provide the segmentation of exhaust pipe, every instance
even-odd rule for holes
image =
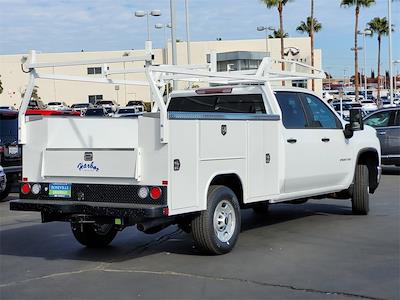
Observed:
[[[137,229],[145,233],[155,233],[174,223],[174,219],[172,218],[158,218],[160,219],[156,219],[137,224]]]

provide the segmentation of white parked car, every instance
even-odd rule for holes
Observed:
[[[47,105],[47,109],[52,110],[70,110],[70,107],[64,102],[49,102]]]
[[[369,113],[374,111],[378,109],[377,105],[376,104],[373,100],[361,100],[361,104],[363,109],[366,113]]]
[[[143,113],[145,111],[145,107],[143,102],[141,101],[136,100],[132,100],[128,102],[126,106],[129,107],[135,107],[137,112],[139,113]]]
[[[81,115],[84,115],[86,113],[87,109],[94,108],[94,105],[91,103],[75,103],[77,104],[73,104],[71,107],[72,110],[77,111],[81,113]]]
[[[117,118],[124,117],[137,117],[137,116],[142,114],[143,112],[141,111],[139,112],[137,107],[135,106],[126,106],[128,107],[123,107],[118,109],[117,112],[112,116]]]
[[[115,101],[111,100],[101,100],[95,103],[97,104],[94,104],[98,107],[104,107],[110,115],[116,112],[117,111],[119,106]]]

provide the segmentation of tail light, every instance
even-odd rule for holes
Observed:
[[[150,197],[154,200],[158,200],[161,196],[162,191],[161,188],[157,187],[152,187],[150,190]]]
[[[24,194],[28,194],[31,190],[31,186],[27,183],[23,183],[25,184],[22,184],[21,188],[21,192]]]

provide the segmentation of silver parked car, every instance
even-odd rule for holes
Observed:
[[[399,106],[394,108],[388,108],[379,110],[374,112],[367,116],[364,120],[364,124],[371,126],[375,128],[381,145],[381,163],[385,165],[393,165],[400,166],[400,110]]]

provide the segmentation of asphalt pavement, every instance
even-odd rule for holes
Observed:
[[[130,226],[120,233],[110,246],[104,249],[86,249],[76,242],[72,235],[69,224],[57,222],[40,224],[40,213],[22,212],[10,212],[8,202],[0,203],[0,299],[201,299],[400,299],[400,170],[395,168],[386,168],[380,187],[371,199],[369,216],[356,216],[351,214],[351,203],[347,200],[314,200],[302,205],[286,204],[273,205],[266,216],[257,216],[250,210],[242,211],[242,231],[235,249],[231,253],[220,256],[202,256],[194,246],[191,236],[174,226],[154,235],[147,235]],[[17,195],[13,194],[9,199],[16,199]]]

